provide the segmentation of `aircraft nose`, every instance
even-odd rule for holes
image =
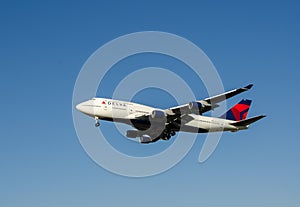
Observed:
[[[81,112],[85,111],[84,110],[84,108],[82,104],[82,103],[80,103],[76,105],[76,109]]]
[[[81,112],[90,116],[94,116],[95,112],[95,110],[93,106],[93,102],[92,104],[91,101],[86,101],[81,103],[80,103],[75,106],[77,110]]]

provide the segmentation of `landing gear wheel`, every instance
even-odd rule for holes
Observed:
[[[162,138],[160,138],[164,140],[168,140],[172,137],[171,136],[170,134],[164,134]]]
[[[99,121],[99,117],[95,117],[95,122],[96,120],[95,127],[99,127],[100,125]]]

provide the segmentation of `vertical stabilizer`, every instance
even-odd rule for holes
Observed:
[[[234,106],[219,118],[222,118],[235,121],[245,120],[248,114],[249,109],[252,101],[247,99],[244,99],[239,102],[239,103]]]

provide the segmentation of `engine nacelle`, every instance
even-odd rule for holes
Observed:
[[[135,138],[139,136],[138,131],[136,130],[127,130],[126,133],[126,137],[131,138]]]
[[[193,101],[189,103],[188,107],[191,112],[197,114],[201,114],[201,113],[203,106],[200,102],[197,102]]]
[[[140,138],[140,143],[148,143],[152,142],[152,138],[148,135],[142,135]]]
[[[154,119],[161,119],[166,118],[166,115],[164,111],[160,110],[153,110],[151,114],[151,118]]]

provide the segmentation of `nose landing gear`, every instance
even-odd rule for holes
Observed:
[[[99,117],[95,116],[95,127],[99,127],[100,125],[99,121]]]

